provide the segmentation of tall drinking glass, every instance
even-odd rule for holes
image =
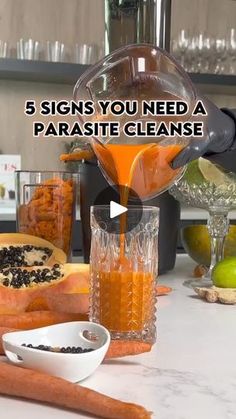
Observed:
[[[75,216],[75,205],[76,201],[75,197],[76,187],[77,175],[70,172],[36,171],[16,171],[16,193],[17,215],[17,231],[23,233],[34,235],[42,238],[48,241],[65,252],[69,261],[71,257],[71,250],[72,228]]]
[[[154,343],[156,337],[155,320],[155,287],[158,270],[158,249],[159,209],[155,207],[148,207],[128,206],[128,211],[118,217],[110,218],[110,206],[93,206],[91,210],[91,223],[92,235],[90,259],[91,283],[90,320],[101,324],[108,328],[113,339],[141,340]]]

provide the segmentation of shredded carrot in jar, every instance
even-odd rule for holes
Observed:
[[[20,232],[37,236],[49,241],[57,247],[61,248],[68,256],[70,252],[74,206],[74,195],[73,180],[68,180],[64,181],[59,178],[56,178],[47,180],[41,185],[37,187],[28,203],[20,206],[18,210],[19,230]]]

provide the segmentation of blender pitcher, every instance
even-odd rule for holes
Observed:
[[[188,113],[181,116],[182,122],[190,120],[196,101],[196,93],[190,79],[174,59],[165,51],[149,44],[139,44],[126,46],[115,51],[83,74],[75,86],[74,94],[75,100],[93,100],[96,113],[92,117],[94,121],[119,121],[122,134],[118,137],[109,138],[100,136],[91,138],[91,145],[96,155],[102,171],[107,181],[112,185],[119,185],[128,186],[144,201],[153,198],[169,188],[183,173],[183,168],[173,170],[169,164],[174,158],[189,142],[189,138],[179,137],[128,137],[122,131],[124,124],[130,121],[140,121],[143,126],[149,120],[161,122],[160,117],[141,114],[141,106],[142,100],[184,100],[188,105]],[[116,116],[110,113],[103,115],[98,104],[98,100],[137,100],[138,112],[132,116],[125,114],[121,116]],[[171,121],[176,122],[180,120],[180,116],[162,116],[161,119],[167,123]],[[91,116],[79,116],[81,123],[91,120]],[[118,167],[118,162],[123,159],[123,165],[122,174]]]

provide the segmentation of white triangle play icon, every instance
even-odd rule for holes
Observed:
[[[114,218],[128,211],[129,210],[125,207],[119,204],[114,201],[110,201],[110,218]]]

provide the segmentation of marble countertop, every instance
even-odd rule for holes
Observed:
[[[140,403],[153,413],[153,418],[162,419],[236,419],[236,326],[236,307],[217,304],[210,304],[198,299],[191,290],[182,286],[182,281],[191,275],[194,264],[186,255],[179,255],[174,271],[161,277],[159,282],[172,286],[173,292],[168,296],[160,297],[158,301],[157,318],[158,340],[151,353],[108,362],[99,367],[95,374],[83,382],[83,385],[125,401]],[[82,414],[78,414],[31,402],[0,397],[0,417],[10,419],[22,418],[27,419],[72,419],[89,417]]]

